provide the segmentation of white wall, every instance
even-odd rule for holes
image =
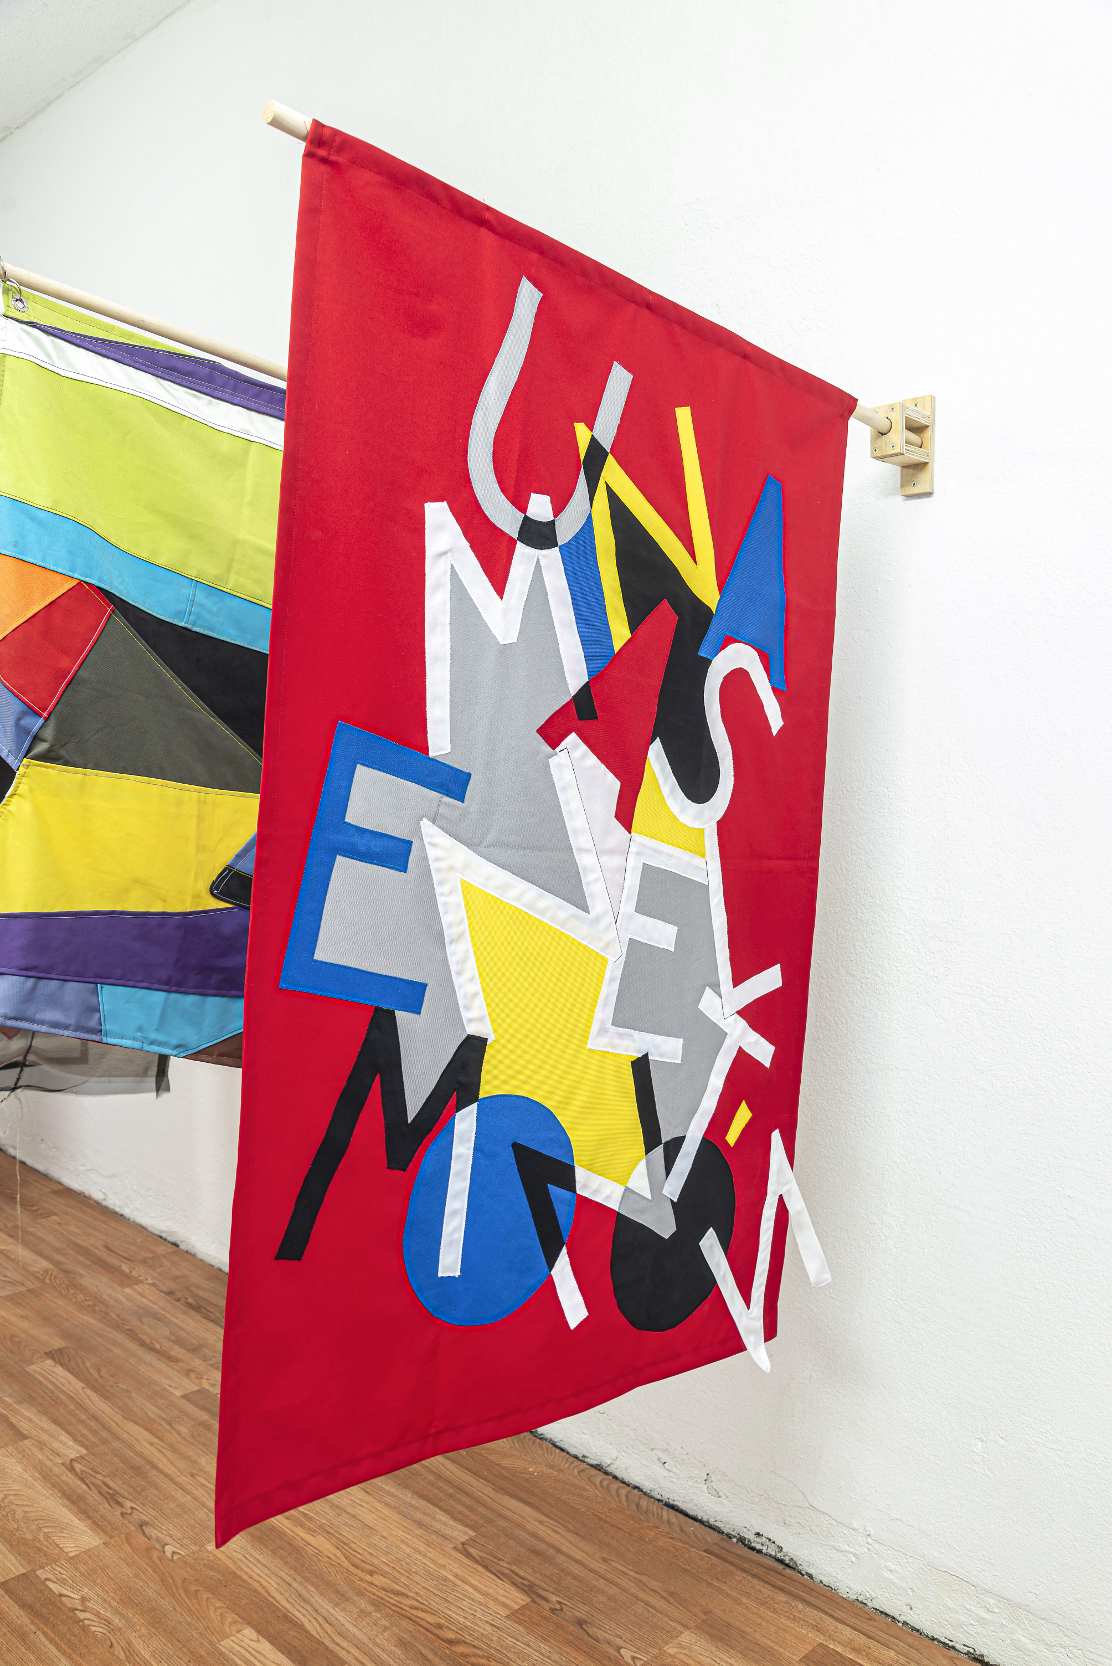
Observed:
[[[150,1092],[84,1097],[21,1092],[0,1100],[0,1147],[26,1163],[127,1216],[205,1260],[226,1270],[239,1124],[239,1071],[182,1060],[170,1061],[170,1091],[156,1098]]]
[[[362,135],[875,402],[932,391],[939,398],[937,497],[902,502],[894,473],[869,462],[865,430],[850,434],[819,913],[797,1169],[836,1279],[816,1294],[790,1259],[770,1378],[741,1358],[631,1395],[556,1431],[570,1447],[733,1532],[767,1535],[823,1580],[1004,1665],[1089,1666],[1112,1659],[1111,1448],[1103,1383],[1112,1346],[1107,1280],[1109,1213],[1095,1195],[1110,1163],[1107,1073],[1110,568],[1107,527],[1109,9],[1097,0],[995,5],[743,0],[369,5],[343,0],[195,0],[0,145],[0,247],[11,260],[276,356],[284,356],[299,152],[258,120],[270,95]],[[229,1078],[214,1069],[182,1093],[148,1111],[34,1105],[42,1165],[212,1255],[231,1168]]]

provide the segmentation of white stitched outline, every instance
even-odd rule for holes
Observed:
[[[704,692],[704,704],[708,727],[719,762],[719,785],[711,799],[702,804],[689,800],[674,779],[666,754],[659,740],[654,740],[649,750],[649,757],[668,807],[685,825],[706,829],[719,820],[730,802],[734,785],[733,752],[720,711],[720,693],[722,681],[732,670],[741,669],[747,672],[760,699],[773,734],[778,732],[783,722],[779,706],[756,650],[747,644],[734,643],[715,656],[707,676]]]
[[[756,1364],[765,1372],[771,1371],[764,1336],[764,1300],[778,1199],[783,1197],[789,1213],[790,1223],[812,1286],[821,1287],[831,1282],[831,1275],[801,1193],[786,1155],[779,1130],[774,1130],[771,1141],[768,1187],[762,1215],[757,1258],[749,1305],[744,1302],[714,1229],[707,1230],[699,1246],[714,1275],[744,1344]]]
[[[499,597],[445,503],[426,503],[425,602],[426,692],[429,753],[434,756],[450,751],[451,573],[454,568],[488,628],[501,646],[516,642],[535,565],[541,566],[569,694],[573,694],[589,679],[562,560],[558,549],[538,550],[519,543],[515,549],[504,593]],[[529,506],[550,510],[549,500],[534,494]]]

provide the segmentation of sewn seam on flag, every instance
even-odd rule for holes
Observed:
[[[2,354],[0,493],[83,523],[120,548],[157,565],[269,607],[273,585],[275,528],[282,453],[274,447],[257,445],[144,400],[124,399],[97,383],[57,376],[35,363]]]
[[[13,687],[6,677],[0,674],[0,681],[19,699],[44,718],[48,717],[80,667],[103,630],[112,611],[110,604],[104,603],[105,609],[85,643],[78,651],[68,670],[64,672],[50,699],[39,706],[28,696]],[[91,586],[82,583],[82,587],[98,600],[102,600]]]
[[[271,608],[238,594],[152,562],[121,548],[79,519],[0,492],[0,548],[19,559],[109,590],[160,618],[213,637],[266,653],[269,645]]]
[[[849,417],[858,401],[839,388],[767,352],[730,331],[649,290],[596,261],[502,213],[373,146],[313,120],[302,157],[341,163],[380,175],[389,185],[423,199],[447,215],[468,220],[485,232],[563,268],[572,277],[587,282],[708,343],[741,358],[762,371],[788,383],[797,392],[816,399]]]
[[[18,323],[6,315],[0,315],[0,353],[32,363],[40,368],[78,382],[88,383],[146,400],[176,414],[248,442],[259,443],[281,451],[283,421],[161,379],[150,373],[102,356],[77,345]]]

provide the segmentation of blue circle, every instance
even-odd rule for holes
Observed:
[[[439,1277],[439,1256],[454,1137],[454,1117],[427,1149],[411,1193],[403,1240],[404,1263],[414,1291],[431,1314],[447,1322],[462,1325],[485,1325],[512,1314],[542,1286],[549,1273],[511,1147],[515,1141],[570,1164],[574,1161],[571,1141],[559,1120],[541,1103],[517,1095],[497,1095],[479,1099],[459,1277]],[[575,1210],[575,1193],[549,1187],[565,1241],[570,1230]]]

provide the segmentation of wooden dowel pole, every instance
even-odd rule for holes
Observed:
[[[892,427],[891,420],[859,402],[855,409],[851,414],[853,419],[865,424],[878,433],[883,434],[888,433]]]
[[[303,142],[307,139],[311,124],[310,119],[275,100],[270,100],[265,107],[263,117],[265,123],[282,132]],[[859,402],[852,414],[853,418],[881,434],[888,433],[892,427],[891,420]]]
[[[266,124],[303,142],[307,139],[312,120],[275,100],[270,100],[264,108],[263,119]]]
[[[26,288],[140,330],[282,381],[287,380],[287,366],[196,333],[188,331],[26,270],[4,263],[8,281],[21,288]]]

